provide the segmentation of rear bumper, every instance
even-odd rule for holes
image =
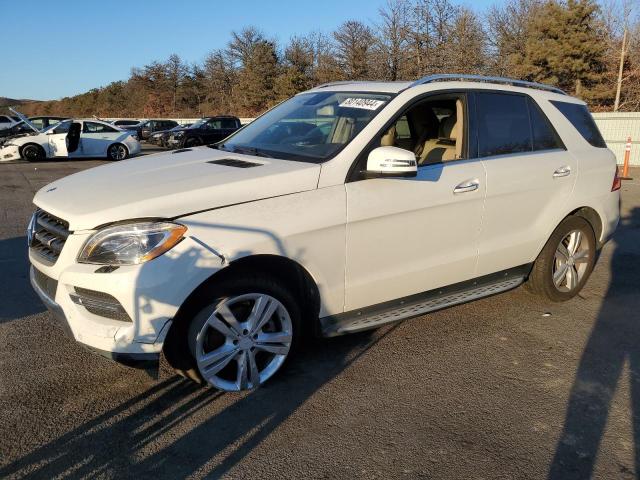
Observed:
[[[139,368],[155,368],[159,360],[160,354],[154,352],[134,353],[108,351],[78,342],[89,350],[102,356],[128,366]],[[63,329],[68,336],[76,340],[62,307],[49,297],[36,280],[33,265],[30,268],[30,281],[34,290],[46,307]]]

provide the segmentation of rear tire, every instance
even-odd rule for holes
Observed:
[[[111,160],[117,161],[122,160],[128,158],[129,154],[128,150],[125,145],[118,143],[109,146],[107,153],[107,157]]]
[[[301,331],[301,313],[296,299],[287,289],[274,279],[262,274],[229,277],[219,284],[213,284],[201,292],[189,308],[193,315],[172,326],[163,349],[167,362],[180,374],[202,385],[209,385],[224,391],[242,391],[257,388],[279,371],[300,343]],[[265,312],[273,311],[264,318],[265,322],[253,321],[250,313],[260,305],[267,305]],[[214,362],[207,361],[213,356],[217,356]],[[228,318],[228,312],[232,312],[233,316]],[[249,372],[243,377],[243,371]]]
[[[22,148],[20,153],[22,158],[26,160],[31,162],[36,161],[40,161],[46,158],[46,153],[42,147],[38,145],[34,144],[27,144]]]
[[[587,220],[581,217],[571,216],[563,220],[554,231],[542,250],[535,262],[526,285],[531,292],[545,297],[552,301],[557,302],[567,301],[579,293],[586,283],[594,267],[596,259],[596,239],[593,229]]]

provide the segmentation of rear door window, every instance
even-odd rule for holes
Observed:
[[[542,111],[535,101],[530,98],[528,98],[531,124],[533,139],[533,150],[535,151],[555,149],[565,149],[564,145],[560,139],[557,133],[546,116]]]
[[[478,138],[479,156],[484,157],[525,152],[530,152],[532,148],[532,136],[526,96],[521,95],[507,94],[492,92],[477,92],[476,97],[476,104],[478,131]]]
[[[593,119],[593,118],[585,105],[558,101],[550,101],[570,122],[575,127],[585,140],[595,147],[602,148],[606,148],[606,144]]]
[[[109,133],[116,132],[118,131],[106,125],[98,123],[90,122],[84,122],[83,129],[83,133]]]

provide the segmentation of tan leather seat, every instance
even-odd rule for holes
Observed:
[[[423,165],[453,160],[461,158],[462,146],[461,129],[462,121],[457,121],[458,119],[462,120],[463,114],[462,102],[456,99],[456,114],[445,118],[441,122],[437,139],[430,139],[425,142],[419,160],[419,165]]]
[[[439,138],[435,139],[426,140],[419,162],[420,165],[452,160],[456,158],[456,135],[457,125],[456,119],[453,115],[444,119],[441,123]]]
[[[380,146],[396,146],[397,132],[395,124],[393,124],[385,134],[381,137]]]
[[[355,127],[355,119],[348,117],[339,117],[330,135],[329,134],[330,142],[328,143],[344,144],[351,140]]]

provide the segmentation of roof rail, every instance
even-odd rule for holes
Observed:
[[[433,75],[429,75],[421,78],[412,83],[408,88],[428,83],[440,81],[464,81],[481,82],[501,84],[543,90],[566,95],[564,91],[556,87],[534,82],[527,81],[503,77],[495,77],[478,75],[462,74],[437,74]]]
[[[342,81],[335,81],[322,84],[312,87],[317,89],[322,88],[333,86],[346,84],[357,83],[366,83],[362,81],[350,80],[344,80]]]

